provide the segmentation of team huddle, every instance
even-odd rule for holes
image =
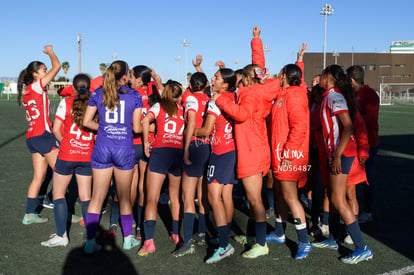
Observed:
[[[45,46],[44,53],[50,57],[52,66],[49,72],[42,62],[34,61],[20,74],[18,85],[20,103],[22,95],[29,127],[26,138],[27,146],[32,155],[34,174],[28,189],[26,209],[22,224],[43,223],[48,221],[37,213],[38,195],[48,167],[53,169],[53,197],[56,232],[40,245],[47,247],[67,246],[69,239],[67,234],[68,206],[65,195],[72,177],[76,178],[82,214],[86,229],[85,254],[98,253],[102,248],[96,239],[103,206],[110,190],[115,189],[109,233],[116,231],[118,220],[123,233],[123,249],[139,248],[137,255],[146,256],[156,251],[154,237],[160,196],[164,184],[168,183],[168,195],[172,221],[170,238],[177,247],[171,256],[178,257],[194,253],[196,244],[206,243],[208,212],[212,210],[218,237],[209,240],[218,249],[206,260],[207,264],[215,263],[234,254],[235,250],[229,241],[234,210],[233,187],[240,185],[248,201],[250,214],[246,234],[233,237],[238,242],[247,246],[243,258],[252,259],[269,254],[267,242],[286,243],[285,231],[287,218],[291,215],[297,234],[297,249],[294,258],[298,260],[307,257],[314,247],[338,250],[340,242],[355,244],[355,251],[341,258],[342,262],[353,264],[373,258],[373,253],[365,242],[359,227],[355,184],[368,182],[364,164],[371,156],[371,149],[379,145],[373,144],[364,113],[360,111],[355,97],[359,87],[363,86],[363,70],[358,66],[349,67],[346,74],[339,65],[326,66],[310,91],[305,83],[303,57],[308,46],[303,43],[299,50],[296,63],[283,66],[277,78],[271,78],[266,68],[260,28],[253,27],[252,63],[237,71],[225,67],[222,62],[216,62],[219,68],[209,82],[201,67],[202,57],[198,55],[193,64],[197,72],[191,75],[188,88],[184,90],[180,82],[169,80],[164,84],[152,68],[141,65],[130,68],[125,61],[114,61],[99,78],[91,79],[86,73],[74,76],[73,86],[64,89],[65,98],[60,102],[52,125],[49,115],[49,101],[46,87],[59,72],[61,65],[51,46]],[[325,189],[322,223],[319,223],[320,205],[313,205],[312,223],[325,237],[311,243],[308,239],[308,230],[304,208],[298,196],[298,190],[310,185],[310,172],[319,172]],[[267,232],[266,210],[262,198],[263,178],[271,178],[270,192],[275,195],[275,231]],[[347,234],[345,241],[341,235],[341,217]],[[193,234],[196,216],[198,220],[197,234]],[[182,223],[183,236],[179,235]],[[318,235],[312,229],[311,235]]]

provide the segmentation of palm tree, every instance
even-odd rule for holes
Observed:
[[[109,65],[105,63],[101,63],[99,66],[101,73],[102,74],[104,74],[108,66]]]
[[[70,66],[70,65],[68,61],[64,61],[61,66],[65,75],[65,79],[67,82],[67,74],[69,70]]]

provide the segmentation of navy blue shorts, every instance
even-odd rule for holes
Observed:
[[[163,147],[165,148],[155,148],[151,150],[151,152],[148,165],[148,169],[152,172],[154,172],[166,175],[171,174],[175,176],[181,176],[183,167],[183,149],[173,148]]]
[[[55,172],[61,175],[71,175],[74,173],[78,175],[88,176],[92,176],[92,172],[91,163],[89,162],[78,162],[68,161],[57,159],[56,161],[55,168]]]
[[[355,156],[349,157],[347,157],[343,155],[341,157],[341,164],[342,174],[349,174],[350,171],[354,160]],[[328,161],[328,171],[332,171],[332,166],[333,158],[329,158]]]
[[[200,177],[204,175],[207,167],[208,162],[210,155],[210,145],[200,141],[196,140],[190,143],[189,149],[191,165],[184,164],[183,168],[184,172],[187,176],[194,177]]]
[[[112,167],[115,167],[120,170],[130,170],[134,168],[135,162],[135,152],[133,146],[129,147],[111,147],[100,145],[95,145],[92,153],[91,160],[91,164],[92,168],[97,169],[104,169]]]
[[[144,149],[144,145],[142,144],[134,144],[135,156],[135,164],[138,164],[140,160],[146,162],[148,162],[148,159],[146,155],[145,154]]]
[[[235,171],[236,159],[236,151],[232,151],[219,155],[212,153],[209,162],[207,172],[207,182],[210,183],[215,182],[222,184],[233,184],[237,183]]]
[[[59,144],[52,133],[45,131],[42,135],[26,139],[26,144],[29,150],[32,154],[36,153],[40,153],[42,155],[49,153],[53,150],[59,148]]]

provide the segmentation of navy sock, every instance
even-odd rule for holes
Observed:
[[[86,200],[88,201],[81,201],[81,208],[82,216],[84,220],[85,225],[86,224],[87,214],[87,212],[90,200]]]
[[[296,230],[298,238],[298,241],[302,243],[308,243],[307,231],[306,224],[307,223],[302,223],[304,224],[299,224],[295,225]]]
[[[173,220],[172,223],[172,233],[175,234],[179,234],[179,220]]]
[[[256,243],[257,243],[262,246],[264,246],[266,243],[266,228],[267,222],[255,222],[256,238]]]
[[[275,203],[274,200],[274,192],[273,188],[266,188],[266,196],[268,204],[269,209],[270,208],[274,208]]]
[[[156,221],[154,220],[147,220],[145,221],[144,222],[144,228],[145,240],[149,240],[154,238],[154,236]]]
[[[192,239],[192,238],[194,227],[195,214],[193,213],[185,213],[183,214],[184,232],[184,242],[187,243]]]
[[[282,237],[285,233],[286,224],[286,220],[282,220],[278,218],[276,218],[275,225],[275,233],[278,237]]]
[[[322,218],[322,224],[327,225],[329,224],[329,212],[323,211]]]
[[[65,198],[61,198],[61,199],[54,200],[54,212],[55,224],[57,231],[57,235],[61,237],[63,236],[66,231],[67,222],[68,216],[68,210],[67,203]]]
[[[363,249],[365,248],[366,244],[364,240],[359,226],[358,221],[356,221],[346,226],[347,230],[353,241],[356,247],[356,248]]]
[[[227,247],[228,243],[228,226],[221,226],[217,227],[217,229],[219,242],[219,246],[225,248]]]
[[[247,229],[246,233],[247,237],[254,237],[256,235],[255,228],[255,222],[250,220],[249,218],[247,225]]]
[[[38,204],[38,198],[27,198],[26,211],[27,214],[35,213],[36,208]]]
[[[206,231],[206,216],[207,215],[199,213],[201,214],[198,215],[198,233],[205,233]]]
[[[114,201],[112,207],[110,219],[110,224],[118,224],[119,219],[120,215],[119,202]]]
[[[141,228],[142,224],[143,208],[143,206],[138,205],[137,208],[137,227],[140,228]]]

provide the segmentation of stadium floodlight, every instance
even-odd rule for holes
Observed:
[[[323,8],[321,8],[320,13],[322,16],[323,14],[325,18],[325,22],[324,39],[324,56],[323,65],[323,69],[325,69],[326,65],[326,45],[327,27],[327,17],[331,15],[333,15],[334,10],[330,4],[325,4]]]

